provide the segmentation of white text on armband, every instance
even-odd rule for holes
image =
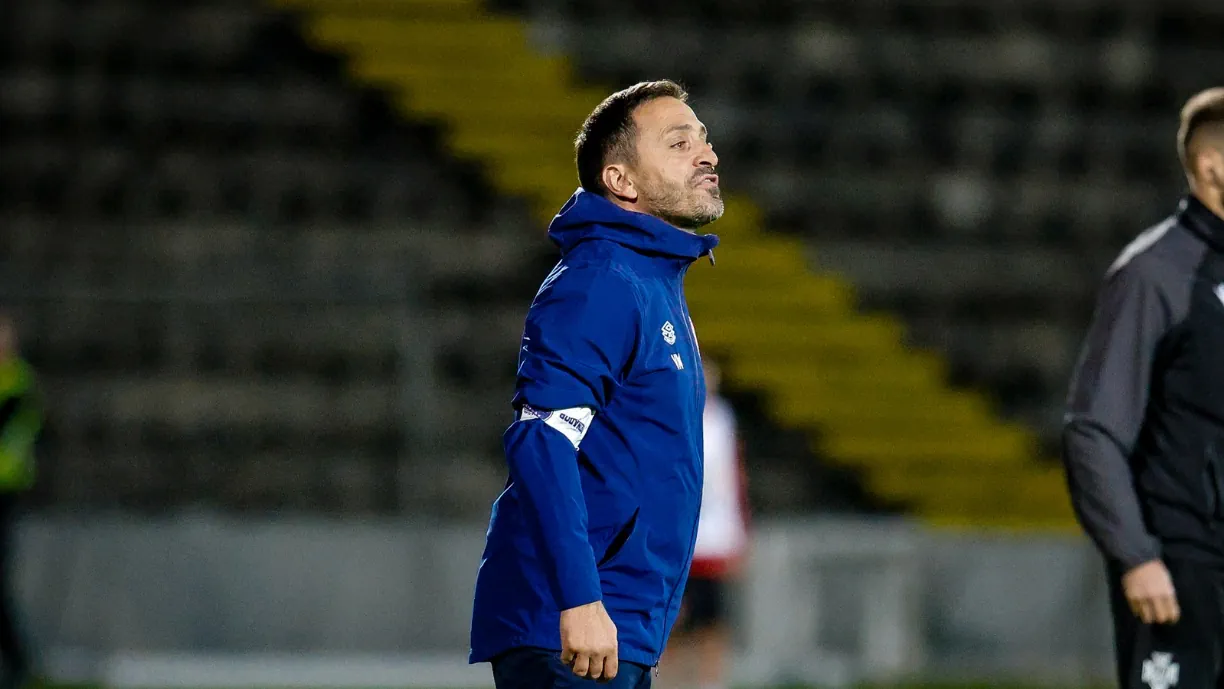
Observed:
[[[523,405],[520,410],[519,421],[540,420],[550,427],[562,433],[572,444],[577,449],[588,431],[594,416],[594,411],[586,407],[581,407],[558,410],[544,410],[536,409],[528,405]]]

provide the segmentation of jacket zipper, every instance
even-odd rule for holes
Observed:
[[[691,318],[683,292],[683,280],[687,273],[687,265],[681,272],[677,287],[676,293],[681,312],[688,329],[694,353],[697,358],[693,365],[699,365],[701,356],[694,325]],[[700,512],[694,521],[690,534],[689,548],[690,552],[686,559],[684,567],[681,571],[687,573],[691,566],[693,546],[695,542],[699,523]],[[676,585],[669,596],[668,602],[665,608],[665,618],[670,615],[678,588]],[[697,403],[697,394],[690,397],[693,413],[701,413]],[[659,677],[659,666],[661,661],[656,661],[653,668],[655,678]],[[662,655],[663,638],[667,634],[665,629],[657,644]],[[715,262],[712,248],[707,254],[712,266]]]
[[[1224,519],[1224,505],[1222,499],[1221,481],[1217,447],[1214,442],[1207,447],[1206,468],[1207,478],[1208,518],[1212,530],[1216,529],[1216,522]]]
[[[695,328],[692,322],[683,293],[683,277],[688,272],[686,268],[681,274],[681,279],[677,292],[681,313],[688,328],[694,352],[698,360],[695,365],[700,364],[700,351],[696,339]],[[700,511],[694,520],[690,535],[689,552],[681,573],[687,573],[690,568],[693,554],[692,552],[699,525]],[[668,602],[665,608],[665,617],[670,616],[678,588],[678,584],[673,589],[669,596]],[[699,413],[703,410],[698,409],[697,396],[695,392],[690,398],[691,409],[695,413]],[[666,632],[666,628],[662,634],[657,645],[661,656],[663,643]],[[654,665],[655,676],[658,676],[659,660]],[[694,375],[703,375],[698,372]]]

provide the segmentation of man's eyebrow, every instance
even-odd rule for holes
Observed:
[[[664,137],[674,132],[681,131],[691,131],[694,127],[690,124],[676,124],[678,125],[673,125],[664,130],[663,135]],[[702,124],[700,128],[700,133],[704,136],[708,135],[707,128]]]

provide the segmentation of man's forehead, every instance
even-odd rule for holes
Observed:
[[[704,131],[705,127],[697,117],[694,111],[685,103],[676,98],[664,97],[647,102],[638,108],[633,115],[637,124],[641,129],[662,132],[674,129],[687,127]]]

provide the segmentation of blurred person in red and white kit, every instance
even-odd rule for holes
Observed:
[[[704,411],[704,478],[702,500],[695,550],[678,623],[661,670],[670,685],[696,686],[700,689],[727,689],[732,640],[728,622],[728,585],[741,573],[749,546],[747,490],[742,443],[738,433],[734,410],[728,401],[719,394],[721,373],[712,356],[703,357],[707,389]]]

